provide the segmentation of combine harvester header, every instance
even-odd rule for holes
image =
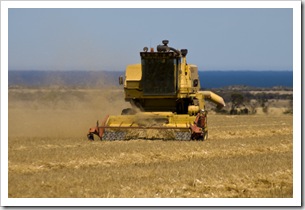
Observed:
[[[200,91],[200,84],[197,66],[186,62],[187,49],[178,50],[168,46],[168,40],[163,40],[163,45],[158,45],[156,53],[153,47],[149,51],[146,46],[140,54],[141,63],[128,65],[125,72],[125,78],[121,77],[119,79],[120,85],[124,85],[125,101],[130,102],[132,108],[123,109],[121,115],[115,116],[107,116],[100,125],[98,121],[96,126],[89,129],[87,136],[89,140],[94,140],[94,135],[96,135],[102,140],[153,139],[184,140],[204,140],[208,138],[207,115],[205,108],[205,100],[209,100],[215,103],[219,109],[226,105],[222,97],[210,91]]]

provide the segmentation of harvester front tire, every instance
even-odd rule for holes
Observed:
[[[125,108],[127,109],[123,109],[121,113],[121,115],[131,115],[135,114],[135,110],[134,110],[131,108]]]

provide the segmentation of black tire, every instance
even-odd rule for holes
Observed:
[[[123,109],[121,113],[121,115],[131,115],[135,114],[135,111],[131,108],[125,108],[127,109]]]

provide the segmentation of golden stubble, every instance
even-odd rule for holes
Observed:
[[[240,116],[217,115],[209,114],[209,140],[202,142],[136,140],[124,141],[87,141],[86,136],[89,127],[94,126],[97,119],[101,120],[108,114],[120,114],[121,110],[130,106],[123,99],[123,91],[116,89],[89,89],[48,88],[44,89],[15,89],[9,90],[9,169],[9,197],[15,198],[44,197],[124,197],[128,198],[153,197],[163,197],[180,198],[184,197],[205,198],[222,197],[226,198],[241,197],[263,198],[268,197],[292,197],[292,163],[293,146],[292,141],[292,115],[277,114]]]

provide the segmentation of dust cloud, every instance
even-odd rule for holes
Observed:
[[[86,137],[89,128],[95,126],[97,120],[102,120],[107,115],[120,115],[122,109],[130,107],[129,103],[124,101],[124,94],[122,88],[97,88],[93,89],[79,88],[58,87],[28,88],[14,88],[9,89],[8,116],[8,122],[9,136],[13,137],[17,136],[24,137]]]

